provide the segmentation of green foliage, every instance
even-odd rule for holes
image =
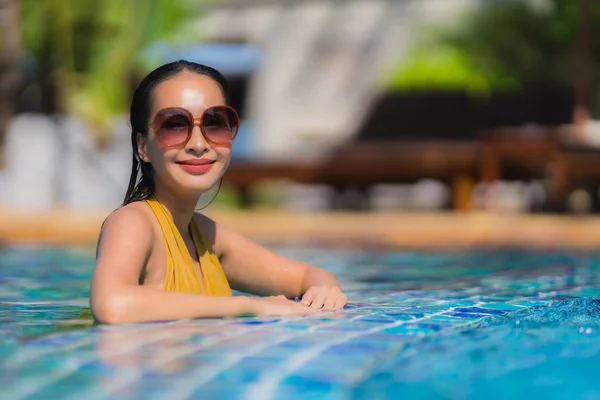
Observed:
[[[566,2],[558,0],[551,2],[549,7],[540,10],[527,2],[519,1],[509,1],[497,2],[482,8],[466,20],[462,28],[448,34],[443,40],[466,53],[475,69],[487,73],[514,79],[522,83],[564,83],[568,76],[566,72],[566,62],[571,54],[574,41],[577,5],[574,1]]]
[[[475,95],[489,93],[492,89],[514,87],[516,82],[479,71],[473,65],[464,52],[449,46],[438,46],[424,49],[420,47],[409,56],[409,61],[405,63],[385,77],[385,84],[389,90],[404,90],[427,89],[432,88],[450,90],[465,90]]]
[[[130,92],[130,78],[134,69],[139,69],[138,54],[143,46],[156,40],[174,42],[178,31],[185,28],[195,15],[193,8],[179,0],[98,0],[92,1],[70,0],[22,0],[22,31],[25,48],[33,54],[38,64],[41,80],[51,80],[58,90],[60,108],[62,112],[80,116],[89,122],[100,138],[107,134],[106,125],[112,116],[126,111]]]
[[[528,84],[560,85],[571,83],[573,75],[573,59],[577,34],[578,2],[573,0],[548,0],[545,6],[541,7],[529,2],[513,0],[491,2],[478,8],[467,16],[456,28],[444,30],[435,34],[426,48],[419,42],[419,50],[415,51],[386,77],[386,83],[391,90],[415,87],[446,87],[470,90],[474,87],[479,91],[502,88],[512,88]],[[600,51],[600,30],[596,29],[597,51]],[[600,7],[596,7],[595,20],[600,23]]]

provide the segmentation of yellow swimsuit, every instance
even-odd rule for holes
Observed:
[[[199,259],[202,282],[198,279],[192,259],[183,239],[172,219],[161,204],[153,196],[145,201],[151,208],[161,227],[167,259],[165,280],[163,286],[164,290],[197,294],[221,296],[232,296],[230,287],[219,260],[210,245],[205,245],[202,234],[194,218],[190,225],[190,231]]]

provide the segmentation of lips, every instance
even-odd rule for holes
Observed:
[[[202,174],[206,172],[211,169],[211,168],[215,162],[214,160],[202,159],[189,159],[191,160],[186,160],[178,162],[177,163],[182,169],[191,174]]]
[[[202,159],[191,159],[189,160],[179,161],[176,163],[183,165],[197,166],[213,164],[215,162],[214,160]]]

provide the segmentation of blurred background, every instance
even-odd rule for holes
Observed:
[[[0,209],[33,212],[58,210],[106,212],[117,208],[123,200],[130,171],[131,150],[128,110],[131,93],[143,76],[158,65],[181,58],[214,66],[226,75],[232,88],[229,102],[238,109],[244,123],[234,147],[234,159],[211,209],[274,209],[298,212],[354,211],[361,213],[385,211],[443,213],[482,211],[493,213],[542,213],[591,215],[600,209],[600,141],[598,61],[600,10],[595,0],[133,0],[0,0]]]

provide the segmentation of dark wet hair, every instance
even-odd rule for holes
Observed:
[[[183,60],[179,60],[161,66],[152,71],[140,82],[133,95],[130,109],[131,139],[133,155],[131,176],[123,205],[136,201],[145,200],[154,194],[155,186],[150,163],[143,162],[140,158],[138,151],[137,133],[147,134],[149,123],[152,100],[156,86],[166,80],[186,71],[209,77],[218,84],[225,98],[227,98],[228,90],[227,82],[224,76],[214,68],[200,64]]]

